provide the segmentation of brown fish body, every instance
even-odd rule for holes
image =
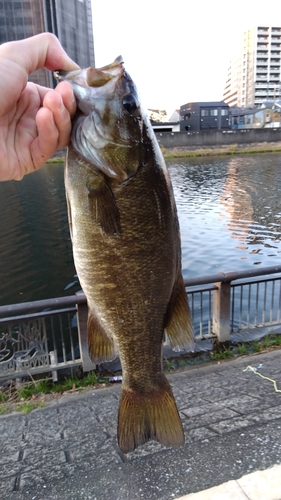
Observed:
[[[179,445],[184,443],[183,431],[171,389],[162,371],[162,345],[164,328],[173,347],[192,347],[192,326],[181,271],[181,258],[179,228],[173,194],[168,173],[156,140],[146,117],[140,107],[134,85],[119,62],[119,71],[113,65],[104,69],[113,68],[118,77],[113,91],[103,104],[103,116],[99,110],[100,123],[108,122],[114,140],[104,146],[104,136],[97,158],[90,161],[88,151],[78,146],[84,117],[78,119],[73,128],[72,143],[69,148],[65,173],[65,181],[75,264],[80,281],[87,298],[89,308],[88,339],[90,356],[97,361],[111,359],[118,353],[121,361],[123,381],[118,420],[118,443],[123,452],[128,452],[149,439],[156,439],[166,445]],[[105,84],[99,74],[101,87],[108,85],[108,72]],[[121,99],[125,106],[125,112],[117,106]],[[110,170],[101,169],[102,158]]]

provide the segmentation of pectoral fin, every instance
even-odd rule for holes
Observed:
[[[185,350],[194,351],[194,343],[192,319],[182,275],[180,274],[178,279],[175,284],[172,296],[167,310],[165,330],[171,348],[176,351]]]
[[[113,339],[109,337],[96,317],[89,311],[88,322],[88,347],[90,358],[94,361],[99,363],[101,362],[113,360],[117,355]]]
[[[114,195],[104,176],[98,175],[91,175],[87,182],[88,196],[91,209],[96,220],[104,232],[108,235],[120,235],[121,231],[120,215]]]

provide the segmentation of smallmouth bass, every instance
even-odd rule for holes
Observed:
[[[132,451],[139,445],[153,438],[164,445],[181,446],[184,442],[184,433],[171,388],[163,372],[162,363],[162,346],[164,330],[173,349],[193,349],[193,333],[191,317],[181,271],[181,250],[178,218],[170,178],[161,152],[150,123],[141,105],[135,84],[125,70],[122,58],[118,57],[112,64],[99,69],[90,68],[67,73],[57,72],[56,77],[68,81],[72,85],[77,101],[78,110],[73,123],[71,139],[67,154],[65,170],[65,182],[69,221],[75,265],[89,307],[88,328],[88,347],[91,358],[97,362],[113,359],[119,353],[123,380],[119,407],[117,436],[120,449],[125,453]]]

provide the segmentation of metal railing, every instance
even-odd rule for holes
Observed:
[[[85,295],[81,292],[71,296],[0,307],[0,380],[16,378],[33,374],[51,372],[54,380],[58,379],[56,371],[81,366],[85,372],[95,369],[96,365],[89,358],[87,347],[87,322],[88,310]],[[184,281],[186,287],[193,319],[195,337],[197,341],[210,337],[217,338],[220,343],[230,340],[233,333],[245,330],[250,330],[263,326],[281,325],[281,265],[240,272],[227,272]]]
[[[231,340],[231,335],[242,330],[250,330],[262,327],[281,325],[281,266],[270,267],[238,272],[232,271],[190,280],[184,280],[187,291],[193,319],[195,336],[196,340],[211,337],[217,337],[220,343]]]

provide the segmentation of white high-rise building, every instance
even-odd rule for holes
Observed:
[[[261,106],[265,101],[272,100],[276,100],[281,98],[281,27],[258,26],[243,33],[238,42],[236,50],[231,60],[224,92],[223,99],[229,106],[248,107]]]

